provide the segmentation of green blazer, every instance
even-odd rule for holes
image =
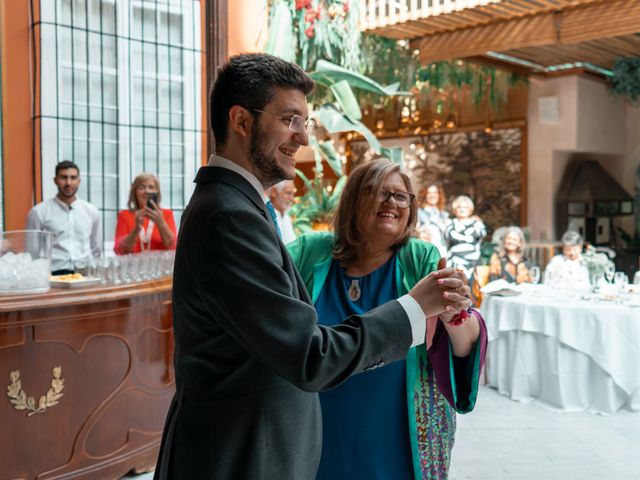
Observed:
[[[442,323],[438,321],[433,343],[428,353],[425,344],[411,348],[406,358],[406,388],[409,416],[409,427],[415,478],[433,478],[425,472],[425,462],[446,463],[447,470],[455,432],[455,410],[464,413],[472,410],[476,401],[480,367],[480,348],[476,345],[468,358],[469,362],[457,373],[450,341]],[[315,304],[324,285],[333,259],[331,255],[334,238],[333,233],[319,232],[304,235],[286,246]],[[436,246],[412,237],[398,252],[395,277],[397,291],[400,296],[406,294],[422,278],[436,269],[440,255]],[[439,351],[440,362],[449,363],[441,368],[442,376],[433,371],[434,351]],[[429,429],[440,437],[435,443],[426,440]],[[433,398],[438,405],[429,405]],[[433,412],[438,415],[442,418],[433,418]]]

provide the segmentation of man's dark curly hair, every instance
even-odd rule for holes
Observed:
[[[230,108],[235,105],[239,105],[247,109],[254,115],[256,109],[261,110],[274,98],[276,87],[300,90],[306,97],[314,88],[314,81],[297,65],[274,56],[260,53],[234,55],[230,60],[219,69],[217,77],[211,89],[209,106],[210,110],[210,119],[216,145],[220,146],[225,145],[228,127],[228,116]]]

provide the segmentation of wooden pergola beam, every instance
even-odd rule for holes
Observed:
[[[566,11],[541,14],[443,33],[430,35],[411,42],[412,49],[419,49],[421,63],[426,64],[438,61],[486,54],[487,51],[502,51],[559,44],[569,44],[610,37],[632,34],[640,31],[640,0],[612,0],[606,2],[587,5]]]

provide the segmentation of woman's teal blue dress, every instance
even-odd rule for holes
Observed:
[[[319,470],[316,478],[322,480],[387,480],[391,479],[408,480],[414,478],[409,437],[405,361],[404,360],[352,377],[337,388],[320,394],[323,419],[323,448]],[[336,261],[332,261],[328,276],[316,303],[319,323],[332,326],[353,314],[361,314],[398,297],[395,285],[396,254],[390,260],[373,272],[363,277],[350,277]],[[353,280],[357,280],[362,294],[357,301],[352,301],[347,293]]]

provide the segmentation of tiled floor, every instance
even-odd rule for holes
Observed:
[[[481,387],[477,407],[471,414],[458,416],[458,427],[449,480],[633,480],[640,480],[640,413],[621,411],[611,417],[582,413],[563,414],[553,412],[535,404],[526,405],[512,401],[487,387]]]
[[[509,400],[488,387],[481,387],[477,407],[471,414],[458,416],[458,427],[449,480],[640,480],[640,415],[622,411],[610,417],[588,414],[565,414],[555,413],[535,404],[526,405]],[[152,480],[152,474],[124,477],[131,480]]]

